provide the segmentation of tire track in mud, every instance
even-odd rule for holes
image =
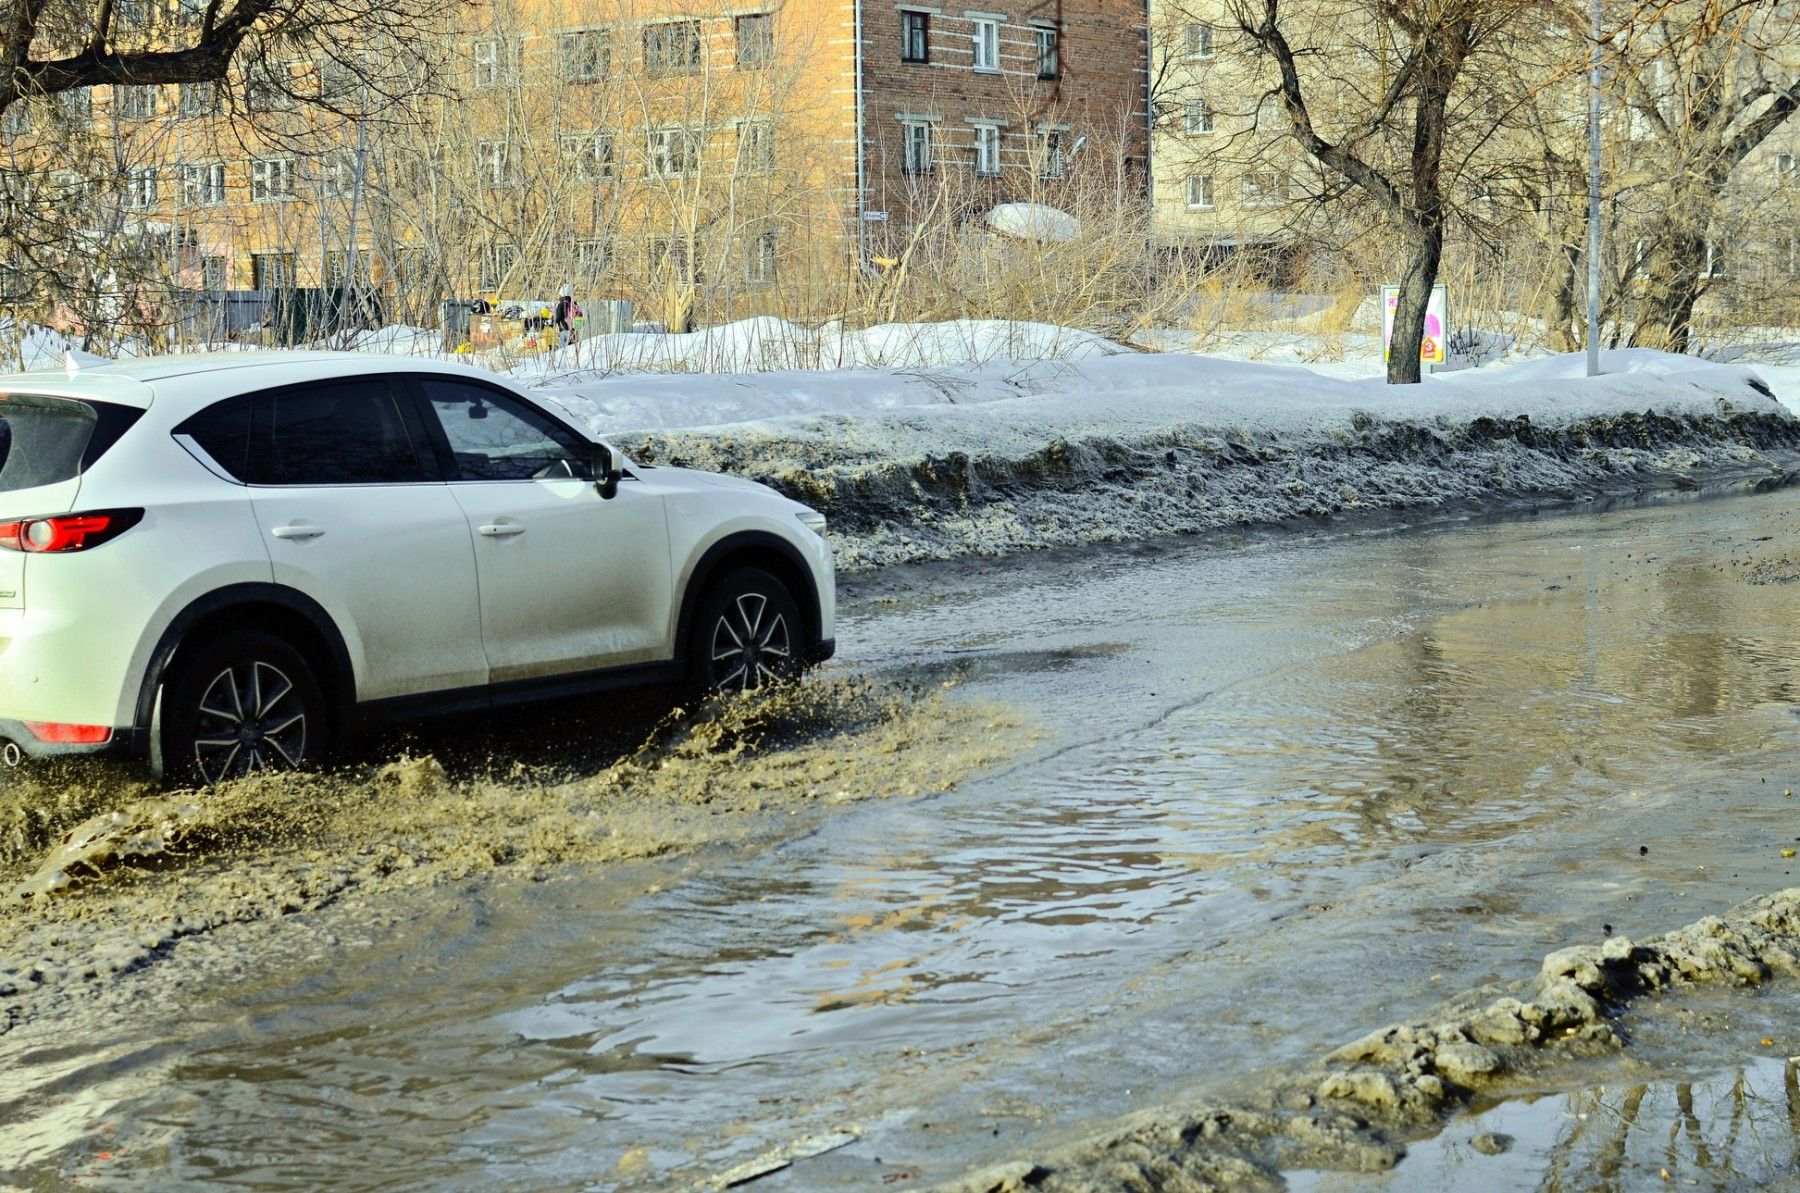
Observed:
[[[455,778],[431,755],[402,756],[384,764],[335,774],[255,776],[206,791],[155,795],[146,782],[97,778],[59,786],[52,777],[0,787],[0,888],[9,891],[0,920],[0,1035],[36,1019],[72,1013],[101,995],[109,981],[150,968],[174,955],[182,941],[226,927],[317,910],[349,897],[426,888],[497,870],[533,880],[551,877],[560,868],[656,857],[717,844],[748,844],[794,831],[786,813],[869,798],[937,793],[1007,757],[1021,727],[1008,709],[952,697],[946,688],[916,688],[856,679],[818,678],[773,695],[738,699],[668,716],[637,748],[591,774],[555,778],[520,766]]]
[[[1277,1077],[1243,1102],[1174,1104],[1135,1113],[1089,1137],[1033,1157],[990,1166],[935,1187],[934,1193],[1095,1193],[1119,1189],[1274,1193],[1285,1188],[1284,1169],[1383,1172],[1400,1163],[1407,1142],[1433,1135],[1476,1099],[1497,1100],[1512,1090],[1540,1091],[1542,1078],[1562,1065],[1626,1048],[1630,1032],[1625,1017],[1634,1001],[1678,988],[1702,985],[1752,986],[1777,977],[1800,978],[1800,888],[1789,888],[1637,944],[1624,937],[1553,951],[1543,961],[1538,977],[1495,999],[1491,988],[1453,1000],[1428,1019],[1379,1029],[1326,1055],[1320,1062]]]

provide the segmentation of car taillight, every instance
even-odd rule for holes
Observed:
[[[64,553],[83,550],[98,546],[117,537],[140,522],[144,514],[143,509],[123,509],[12,520],[0,522],[0,548],[29,553]]]
[[[61,723],[23,722],[25,728],[40,741],[49,744],[105,744],[110,740],[113,732],[111,726],[97,726]]]

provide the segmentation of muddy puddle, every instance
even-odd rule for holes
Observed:
[[[0,969],[117,960],[130,974],[45,974],[10,999],[31,1013],[0,1039],[0,1166],[47,1185],[96,1170],[116,1182],[693,1190],[761,1166],[755,1190],[918,1188],[1050,1155],[1122,1118],[1187,1104],[1236,1104],[1384,1024],[1426,1022],[1458,990],[1496,999],[1556,948],[1649,937],[1800,881],[1800,655],[1800,585],[1783,581],[1800,529],[1800,494],[1785,492],[1530,520],[1446,524],[1427,532],[1159,544],[886,573],[848,584],[835,674],[873,677],[831,692],[828,714],[739,750],[729,730],[610,726],[604,717],[418,733],[309,788],[303,807],[248,788],[219,804],[221,823],[160,860],[142,855],[6,917]],[[1746,1032],[1718,1014],[1671,1030],[1669,1047],[1565,1057],[1570,1073],[1514,1066],[1477,1115],[1623,1085],[1702,1084],[1800,1051],[1779,1027],[1778,983],[1718,996],[1778,1009]],[[84,794],[10,820],[31,844],[6,854],[6,884],[30,879],[62,834],[112,805]],[[1422,1129],[1387,1180],[1427,1170]],[[1475,1134],[1457,1117],[1440,1138],[1459,1147]]]
[[[27,773],[0,788],[0,1004],[8,1028],[30,1019],[40,1007],[28,996],[40,989],[135,971],[152,964],[181,940],[219,927],[321,908],[347,895],[422,888],[502,869],[538,881],[573,863],[589,867],[754,839],[798,813],[870,798],[942,791],[1006,755],[1003,743],[1019,724],[999,706],[951,698],[947,688],[838,678],[813,680],[789,690],[676,711],[653,723],[639,743],[592,773],[570,773],[569,755],[555,768],[512,762],[447,767],[431,754],[407,754],[324,774],[255,776],[203,792],[158,793],[145,781],[105,768]],[[467,758],[467,742],[446,751]]]

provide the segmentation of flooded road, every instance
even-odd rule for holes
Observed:
[[[835,673],[953,690],[943,707],[983,710],[956,734],[941,710],[809,755],[806,799],[743,799],[688,810],[697,827],[658,847],[481,870],[413,889],[386,888],[284,919],[221,926],[167,947],[87,1014],[78,1007],[0,1035],[0,1166],[17,1180],[306,1187],[406,1184],[684,1188],[790,1163],[756,1188],[920,1187],[1175,1097],[1229,1091],[1460,991],[1533,973],[1545,951],[1615,932],[1643,936],[1793,883],[1800,777],[1800,500],[1778,493],[1382,534],[1174,543],[889,572],[848,588]],[[1722,1031],[1644,1038],[1648,1064],[1677,1058],[1779,1092],[1784,1076],[1746,1058],[1757,1041]],[[585,789],[578,775],[518,782],[519,806]],[[430,729],[408,744],[457,768],[462,730]],[[844,751],[910,759],[904,770],[867,767]],[[703,780],[724,791],[739,773],[728,758]],[[503,811],[509,787],[489,777],[482,798]]]

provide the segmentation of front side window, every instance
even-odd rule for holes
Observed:
[[[267,428],[263,441],[254,445],[245,480],[256,485],[345,485],[415,483],[429,480],[392,392],[385,380],[369,379],[313,385],[258,395],[262,425]]]
[[[578,435],[554,419],[501,392],[477,384],[437,377],[419,378],[430,409],[442,429],[454,462],[453,481],[522,481],[542,479],[592,479],[592,447]]]
[[[973,21],[972,41],[973,45],[973,65],[976,70],[995,71],[999,69],[998,55],[999,33],[999,21],[992,19],[978,18]]]
[[[929,27],[930,13],[904,10],[901,14],[902,28],[902,46],[901,61],[913,63],[927,63],[929,59]]]

